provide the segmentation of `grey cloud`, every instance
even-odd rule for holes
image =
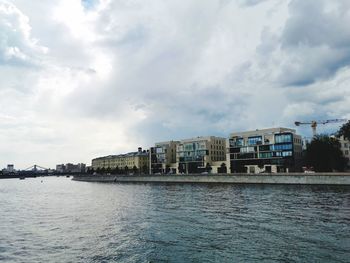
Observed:
[[[326,79],[334,76],[337,71],[342,68],[350,65],[350,26],[350,13],[345,11],[350,9],[350,3],[347,1],[338,1],[330,3],[327,1],[296,0],[291,2],[289,9],[290,11],[290,16],[285,25],[281,37],[281,51],[285,53],[288,57],[282,64],[282,71],[279,80],[286,85],[302,86],[311,84],[320,79]]]
[[[242,0],[238,1],[241,6],[254,6],[267,1],[268,0]]]
[[[130,150],[136,145],[147,147],[158,141],[204,135],[217,135],[226,136],[233,131],[279,126],[292,127],[294,119],[303,116],[309,119],[327,117],[341,117],[348,112],[349,94],[345,92],[347,83],[329,83],[327,79],[341,73],[344,79],[348,79],[347,30],[344,26],[348,15],[339,9],[324,8],[323,1],[311,13],[319,32],[328,33],[331,39],[313,33],[314,24],[308,21],[307,3],[311,6],[313,2],[293,1],[290,7],[290,17],[285,17],[286,1],[267,2],[250,0],[237,3],[223,0],[193,1],[110,1],[106,8],[99,10],[98,2],[87,12],[95,12],[91,20],[80,13],[76,20],[82,19],[82,23],[64,16],[52,19],[57,7],[57,2],[43,0],[35,4],[26,0],[16,0],[19,9],[30,18],[31,36],[38,39],[40,44],[49,48],[49,52],[43,56],[45,69],[30,77],[24,76],[25,70],[15,70],[6,61],[6,71],[0,71],[3,87],[27,87],[32,93],[13,94],[0,90],[2,97],[0,104],[6,115],[15,119],[19,116],[30,115],[33,119],[42,121],[42,129],[30,131],[34,127],[25,123],[28,128],[27,132],[13,134],[11,140],[21,142],[34,139],[28,150],[27,158],[34,151],[40,152],[36,156],[46,158],[44,151],[45,146],[54,147],[50,162],[72,161],[77,156],[84,156],[86,162],[99,155]],[[1,143],[9,149],[15,144],[9,142],[10,132],[4,132]],[[9,119],[1,128],[10,129],[13,124]],[[79,29],[87,30],[89,34],[80,36]],[[297,89],[283,85],[302,85]],[[261,32],[261,44],[255,43]],[[57,146],[49,142],[57,139]],[[17,102],[11,104],[9,97]],[[24,147],[18,143],[16,149]],[[71,21],[76,27],[71,29]]]
[[[286,22],[281,39],[283,48],[291,48],[303,45],[314,47],[326,45],[331,48],[348,48],[350,41],[350,32],[349,28],[350,20],[350,16],[347,11],[350,7],[350,2],[345,0],[335,1],[333,3],[323,0],[318,1],[306,0],[293,0],[290,5],[289,8],[291,16]],[[329,3],[331,7],[327,6]]]
[[[195,86],[190,88],[187,92],[178,93],[174,91],[165,95],[155,101],[150,100],[146,100],[148,106],[150,105],[147,119],[137,125],[133,132],[139,136],[145,133],[151,141],[175,139],[179,139],[193,136],[206,135],[213,135],[226,136],[234,127],[237,129],[245,118],[245,110],[248,104],[243,92],[237,92],[236,96],[232,96],[226,90],[221,87],[202,87],[200,88]]]

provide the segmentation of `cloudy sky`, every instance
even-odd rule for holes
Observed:
[[[294,127],[295,120],[350,118],[350,1],[302,0],[236,0],[149,0],[35,0],[0,0],[0,169],[9,163],[14,163],[16,168],[26,168],[35,163],[47,167],[54,167],[56,163],[77,162],[90,163],[92,158],[104,155],[133,151],[139,146],[148,147],[157,141],[186,138],[201,135],[215,135],[227,137],[230,132],[279,126]],[[340,124],[319,127],[319,132],[333,132]],[[296,129],[304,136],[310,136],[311,130],[308,126]]]

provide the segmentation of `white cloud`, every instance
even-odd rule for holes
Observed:
[[[25,65],[38,64],[38,57],[41,53],[45,53],[47,51],[46,47],[41,46],[37,44],[37,40],[31,37],[31,28],[29,24],[29,19],[14,5],[6,1],[1,1],[0,4],[0,65],[6,64]]]
[[[232,131],[277,126],[292,127],[295,120],[304,119],[350,117],[348,109],[350,95],[347,87],[350,73],[348,66],[349,14],[345,12],[346,0],[331,4],[326,1],[315,2],[311,1],[200,1],[129,1],[123,0],[115,1],[43,0],[34,4],[26,0],[18,0],[10,2],[0,1],[0,121],[0,165],[12,162],[23,168],[34,163],[52,167],[59,162],[89,162],[93,157],[133,150],[140,146],[147,147],[158,141],[210,134],[226,136]],[[313,7],[311,20],[309,8]]]

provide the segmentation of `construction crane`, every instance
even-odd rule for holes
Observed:
[[[316,129],[317,125],[322,124],[324,125],[330,123],[336,123],[345,122],[348,120],[346,119],[329,119],[331,120],[327,120],[309,121],[302,122],[298,121],[295,121],[295,125],[297,126],[304,125],[310,125],[312,129],[313,137],[317,136],[316,135]]]

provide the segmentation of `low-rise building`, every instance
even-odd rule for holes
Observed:
[[[302,154],[302,139],[300,135],[297,135],[295,129],[281,128],[269,128],[271,129],[266,129],[232,133],[228,140],[228,144],[227,159],[232,173],[242,172],[247,173],[276,172],[283,172],[300,171]]]
[[[92,160],[92,167],[94,171],[105,170],[117,170],[126,173],[148,173],[149,169],[149,151],[144,150],[140,147],[137,152],[132,152],[124,154],[104,156],[105,157],[99,157]]]
[[[8,164],[7,167],[6,171],[10,173],[15,172],[14,165],[12,164]]]
[[[75,164],[69,163],[65,164],[57,164],[56,167],[56,172],[61,173],[81,173],[86,171],[86,164],[82,163]]]
[[[226,172],[226,139],[221,137],[211,136],[207,136],[205,137],[199,137],[188,139],[182,140],[177,144],[176,151],[176,157],[177,161],[176,166],[178,173],[199,173],[206,172],[211,173]]]
[[[56,167],[56,172],[60,173],[64,173],[65,171],[65,165],[63,164],[57,164]]]
[[[181,142],[177,141],[165,141],[167,142],[163,142],[155,143],[155,146],[150,148],[150,159],[149,157],[150,163],[150,174],[167,174],[172,173],[170,174],[176,173],[177,168],[176,157],[176,149],[177,145]]]

